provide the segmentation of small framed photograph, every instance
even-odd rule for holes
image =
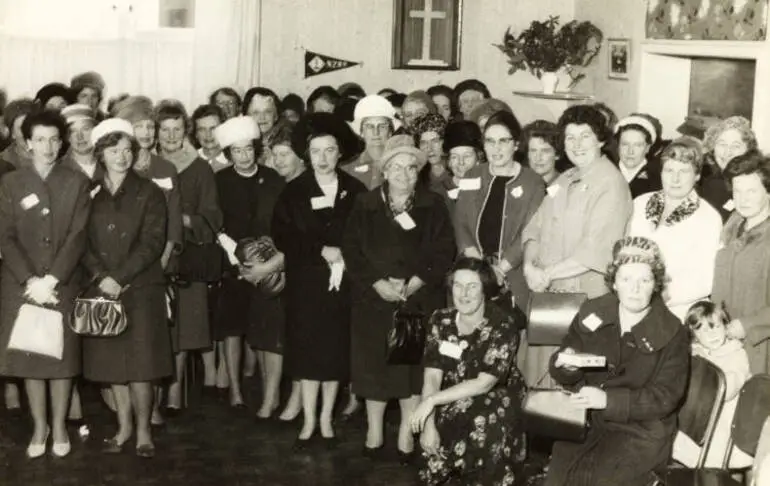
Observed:
[[[608,54],[608,77],[611,79],[618,79],[625,80],[629,79],[629,75],[631,67],[631,43],[630,39],[624,38],[612,38],[608,40],[607,50]]]

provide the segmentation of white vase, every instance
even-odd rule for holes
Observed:
[[[558,76],[556,72],[543,72],[541,75],[541,81],[543,89],[543,94],[554,94],[556,90],[559,80]]]

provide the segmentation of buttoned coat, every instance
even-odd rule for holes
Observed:
[[[607,357],[607,368],[571,371],[553,366],[558,351],[551,359],[550,371],[555,380],[570,390],[576,391],[585,386],[602,388],[607,394],[606,410],[590,410],[591,425],[586,440],[582,443],[556,442],[545,486],[647,486],[653,478],[652,471],[666,464],[670,457],[673,441],[677,428],[676,413],[684,398],[689,374],[690,353],[688,332],[659,297],[654,296],[648,314],[630,330],[630,336],[621,339],[618,298],[612,293],[583,303],[559,350],[569,347],[579,352],[599,355]]]
[[[90,211],[89,182],[86,176],[56,164],[44,180],[32,166],[25,166],[4,176],[0,181],[0,251],[3,261],[0,289],[0,375],[37,379],[67,378],[79,374],[81,368],[80,339],[65,324],[64,329],[64,350],[62,360],[8,350],[7,345],[13,325],[21,305],[27,302],[23,294],[28,280],[33,277],[42,277],[50,273],[60,281],[56,288],[60,303],[53,307],[63,313],[66,322],[79,289],[80,277],[78,264],[86,248],[86,227]]]

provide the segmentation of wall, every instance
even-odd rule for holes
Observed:
[[[575,19],[580,20],[589,20],[604,32],[605,41],[602,51],[586,71],[587,77],[581,83],[579,90],[595,94],[596,100],[606,103],[621,117],[637,109],[639,91],[641,43],[645,39],[646,0],[575,0]],[[606,38],[628,38],[632,40],[631,69],[628,80],[608,79],[608,56],[606,45]]]
[[[563,107],[538,100],[516,97],[511,93],[515,89],[540,89],[539,81],[525,72],[509,77],[504,56],[491,44],[500,42],[507,26],[519,31],[535,19],[544,19],[549,15],[560,15],[564,21],[572,20],[574,0],[464,0],[461,71],[435,71],[391,70],[391,61],[394,0],[293,0],[289,9],[286,0],[263,0],[260,81],[262,85],[272,87],[281,94],[295,92],[305,97],[317,86],[325,84],[337,86],[347,81],[359,82],[369,93],[388,86],[406,92],[440,83],[452,86],[465,78],[478,78],[488,85],[493,95],[511,103],[523,122],[537,117],[554,118]],[[363,61],[365,65],[304,79],[304,65],[303,48],[351,61]]]

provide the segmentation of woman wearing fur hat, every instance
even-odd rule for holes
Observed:
[[[11,144],[0,153],[0,159],[11,164],[15,168],[19,168],[31,162],[31,153],[21,131],[22,124],[27,115],[31,113],[35,110],[35,102],[27,98],[22,98],[9,102],[3,113],[4,122],[10,132],[11,140]]]
[[[342,250],[352,283],[351,366],[353,392],[366,399],[368,428],[364,452],[368,456],[381,454],[384,438],[384,415],[387,401],[396,397],[400,400],[401,416],[397,448],[407,460],[415,448],[409,425],[409,417],[418,403],[422,385],[422,369],[418,366],[388,365],[385,354],[387,336],[392,324],[393,312],[400,306],[429,315],[444,304],[446,296],[443,286],[444,278],[455,256],[454,238],[450,216],[441,197],[418,183],[418,173],[427,162],[425,154],[415,147],[411,136],[400,135],[389,138],[378,165],[386,180],[380,187],[359,196],[349,218],[342,244]]]
[[[446,129],[443,141],[443,150],[447,157],[447,166],[451,176],[449,183],[444,191],[438,192],[443,195],[453,217],[455,213],[455,204],[458,198],[460,180],[466,176],[472,169],[485,160],[481,131],[475,123],[468,121],[458,121],[449,123]]]
[[[415,141],[418,146],[426,155],[428,163],[420,175],[420,182],[428,185],[430,189],[442,195],[452,187],[452,178],[446,166],[443,145],[444,134],[447,123],[441,115],[435,113],[422,116],[415,121],[410,133],[415,137]]]
[[[104,119],[105,115],[99,108],[103,98],[106,85],[103,78],[99,73],[92,71],[88,71],[77,75],[72,78],[70,82],[70,98],[71,102],[88,106],[92,109],[94,118],[98,122]]]
[[[47,110],[60,111],[70,103],[70,91],[68,87],[61,83],[54,82],[44,85],[37,93],[35,97],[35,102],[39,108]]]

